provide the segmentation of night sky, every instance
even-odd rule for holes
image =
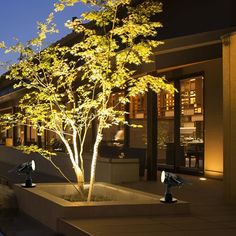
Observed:
[[[30,39],[36,36],[37,30],[37,21],[43,21],[48,17],[49,13],[53,11],[53,3],[58,2],[54,0],[2,0],[0,3],[0,42],[3,41],[9,46],[15,42],[14,38],[18,38],[21,42],[25,42]],[[59,30],[59,34],[54,35],[47,39],[48,43],[53,42],[61,38],[71,31],[64,27],[64,22],[70,19],[74,16],[79,16],[83,12],[89,10],[81,4],[77,4],[73,7],[67,8],[64,12],[58,13],[55,19],[57,26]],[[0,61],[12,60],[15,61],[16,56],[10,55],[7,56],[3,54],[2,49],[0,52]],[[4,73],[0,68],[0,74]]]

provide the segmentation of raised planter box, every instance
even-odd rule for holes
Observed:
[[[124,182],[135,182],[139,181],[139,160],[137,159],[130,159],[122,158],[124,159],[114,158],[107,158],[99,157],[97,162],[96,173],[96,181],[99,182],[105,182],[109,183],[116,184]],[[91,158],[85,158],[84,161],[85,177],[85,181],[87,181],[88,182],[90,178]]]
[[[22,211],[39,221],[45,225],[56,231],[58,230],[58,220],[61,218],[72,218],[76,219],[83,218],[111,217],[130,216],[149,216],[183,214],[189,213],[189,204],[185,202],[180,201],[174,204],[166,204],[160,203],[160,196],[151,194],[105,183],[96,183],[94,189],[94,194],[103,195],[114,200],[110,201],[90,202],[70,202],[62,198],[63,196],[76,193],[76,191],[72,185],[59,183],[59,184],[52,183],[54,184],[39,184],[34,188],[23,188],[19,185],[15,185],[14,188],[17,198],[19,207]]]

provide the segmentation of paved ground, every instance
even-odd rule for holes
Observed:
[[[191,181],[193,185],[186,186],[179,188],[173,189],[174,196],[180,199],[191,203],[191,214],[187,216],[180,216],[148,217],[116,218],[75,220],[67,220],[67,223],[75,227],[76,226],[93,235],[100,236],[116,236],[120,235],[125,236],[164,236],[171,235],[192,236],[199,235],[204,236],[219,235],[236,235],[236,207],[228,206],[223,203],[223,181],[208,179],[205,181],[201,181],[199,177],[187,176],[181,176]],[[137,183],[123,184],[123,186],[131,187],[132,188],[162,195],[164,191],[164,188],[160,182],[147,182],[143,180]]]
[[[84,230],[88,235],[111,236],[152,236],[179,235],[183,236],[208,235],[236,235],[236,207],[225,205],[223,201],[223,181],[208,179],[205,181],[200,181],[199,177],[181,175],[182,177],[191,181],[193,185],[187,185],[180,188],[173,189],[173,194],[176,198],[187,201],[191,203],[191,214],[187,216],[157,217],[108,218],[102,219],[67,220],[68,225],[72,227],[78,227]],[[29,217],[21,213],[6,215],[0,214],[0,230],[6,235],[27,236],[47,235],[57,235],[47,228],[43,226]],[[124,186],[152,193],[163,195],[164,191],[164,187],[159,180],[156,182],[148,182],[141,179],[138,183],[133,183],[121,184]],[[22,182],[25,177],[19,177],[12,173],[7,172],[11,167],[0,162],[0,170],[1,176],[5,176],[12,182]],[[34,182],[52,182],[52,177],[38,173],[34,173]],[[53,177],[53,181],[58,182],[62,179]],[[87,235],[78,233],[74,235]]]
[[[0,209],[0,233],[2,232],[4,236],[52,236],[57,234],[41,224],[30,217],[16,210],[4,211]],[[10,186],[15,183],[19,183],[24,182],[26,176],[22,175],[18,175],[14,172],[8,170],[12,170],[15,166],[12,166],[5,163],[0,162],[0,183],[4,185],[8,184]],[[60,178],[53,177],[37,172],[33,174],[33,181],[37,183],[38,182],[51,182],[51,179],[53,179],[53,182],[59,182],[63,180]]]

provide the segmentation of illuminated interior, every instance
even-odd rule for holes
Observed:
[[[177,94],[171,94],[165,91],[161,91],[157,98],[157,126],[157,145],[158,149],[157,162],[159,167],[165,167],[174,168],[174,164],[179,168],[203,171],[204,161],[204,117],[203,94],[203,85],[204,81],[203,76],[198,76],[178,80],[180,88]],[[130,98],[129,111],[129,123],[133,124],[142,125],[142,128],[134,128],[130,127],[129,138],[129,142],[130,148],[143,149],[144,151],[147,147],[147,94],[133,97]],[[116,146],[122,147],[122,143],[124,138],[124,134],[122,134],[122,138],[119,146],[115,137],[125,128],[122,126],[113,126],[109,129],[105,130],[103,139],[107,146]],[[113,94],[110,100],[110,104],[113,105],[117,104],[120,96],[124,93],[118,92]],[[175,149],[178,144],[180,152],[176,154]],[[179,102],[176,104],[175,96],[179,96]],[[117,108],[121,110],[125,108],[121,105]],[[176,109],[180,109],[180,112],[175,114]],[[175,134],[176,130],[179,130],[179,134]],[[180,121],[178,129],[178,119]],[[176,140],[175,136],[180,138]]]

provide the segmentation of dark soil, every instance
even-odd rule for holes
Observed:
[[[85,190],[84,192],[84,196],[78,195],[80,194],[72,195],[65,195],[64,194],[63,199],[71,202],[87,202],[88,190]],[[92,195],[91,200],[92,201],[98,202],[101,201],[111,201],[112,199],[106,196],[102,195]]]

